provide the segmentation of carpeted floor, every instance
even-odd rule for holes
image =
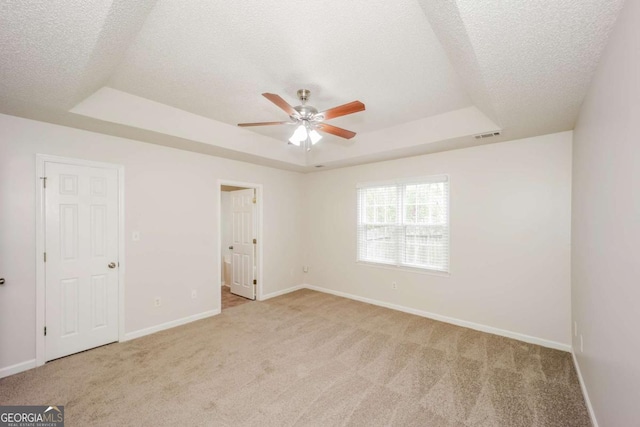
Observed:
[[[0,380],[0,404],[65,404],[66,426],[93,426],[97,425],[322,426],[346,425],[361,426],[393,425],[402,426],[560,426],[565,427],[590,425],[570,354],[308,290],[302,290],[263,302],[239,305],[207,319],[120,344],[113,344],[51,362],[45,366]]]
[[[221,286],[221,309],[223,310],[243,304],[248,303],[253,301],[248,299],[231,293],[230,288],[226,286]]]

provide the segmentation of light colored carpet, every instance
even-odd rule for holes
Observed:
[[[353,425],[358,426],[562,426],[590,426],[589,419],[569,354],[313,291],[302,290],[264,302],[247,303],[224,311],[221,315],[124,343],[110,345],[51,362],[45,366],[0,380],[0,404],[65,404],[66,426],[122,425],[309,426]]]
[[[221,309],[223,310],[243,304],[253,302],[253,301],[243,297],[233,294],[228,286],[221,286]]]

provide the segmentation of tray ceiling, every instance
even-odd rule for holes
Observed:
[[[334,167],[457,148],[572,129],[595,67],[623,0],[514,2],[488,1],[370,0],[307,2],[289,0],[236,2],[203,0],[186,2],[176,0],[28,2],[0,1],[0,52],[2,56],[0,87],[0,112],[293,170],[313,170],[316,163]],[[359,133],[349,142],[329,135],[308,154],[285,143],[293,130],[287,126],[241,129],[234,126],[241,122],[287,120],[286,115],[259,94],[273,92],[297,106],[295,92],[302,87],[312,90],[310,103],[321,110],[355,100],[364,102],[368,110],[330,122]],[[477,141],[472,135],[502,129],[501,137]]]

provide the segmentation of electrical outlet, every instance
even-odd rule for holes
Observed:
[[[584,351],[583,338],[582,334],[580,334],[580,352],[582,353]]]
[[[307,266],[303,266],[303,271],[304,273],[308,273],[309,269],[309,267]]]
[[[161,299],[160,297],[156,297],[154,300],[154,306],[158,307],[161,306]]]
[[[391,286],[393,290],[397,290],[398,287],[397,282],[393,281],[395,282],[392,282]]]
[[[191,292],[191,297],[192,299],[196,299],[197,297],[197,290],[193,289]]]
[[[576,336],[577,338],[578,332],[578,326],[577,321],[574,321],[574,336]]]

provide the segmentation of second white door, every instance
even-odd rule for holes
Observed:
[[[230,289],[232,293],[250,299],[255,299],[255,247],[254,240],[256,235],[254,193],[253,189],[231,191],[233,235],[232,264],[232,277]]]

